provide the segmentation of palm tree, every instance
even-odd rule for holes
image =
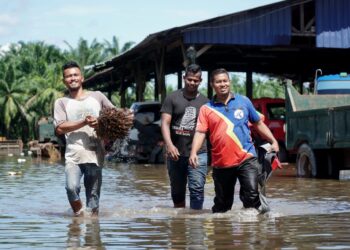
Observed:
[[[113,57],[125,52],[131,48],[135,43],[136,42],[129,41],[124,44],[122,48],[120,48],[119,43],[119,39],[115,36],[113,36],[112,41],[113,42],[110,42],[106,40],[104,42],[105,50],[104,48],[105,57],[108,58]]]
[[[238,75],[234,74],[231,74],[231,90],[235,93],[244,94],[246,93],[245,86],[245,82],[243,83],[241,83],[239,78]]]
[[[99,62],[101,62],[105,60],[104,50],[104,46],[95,39],[92,41],[90,45],[89,45],[88,41],[82,38],[80,38],[78,42],[77,48],[75,48],[65,41],[65,44],[69,47],[69,51],[65,51],[64,55],[66,60],[71,60],[75,61],[82,67],[90,65],[93,65]],[[85,78],[91,77],[90,76],[94,73],[91,71],[86,71],[88,72],[84,72]]]
[[[263,81],[260,77],[258,79],[254,81],[253,92],[253,97],[256,98],[266,97],[275,98],[284,98],[284,89],[281,83],[281,79],[268,79],[267,81]]]
[[[28,128],[28,123],[27,118],[26,111],[23,105],[27,95],[27,90],[22,83],[24,78],[16,78],[15,71],[12,65],[6,65],[2,63],[0,66],[0,70],[3,74],[0,74],[0,110],[3,110],[0,114],[1,119],[3,124],[3,131],[8,138],[11,133],[11,125],[20,122],[18,123],[25,122],[22,125],[23,129]],[[22,134],[26,131],[22,130]],[[19,134],[15,133],[17,135]]]
[[[8,113],[4,112],[2,120],[6,121],[2,129],[6,132],[7,136],[13,136],[23,134],[23,128],[30,127],[26,131],[26,138],[34,136],[35,121],[42,116],[46,116],[51,114],[51,107],[53,101],[59,94],[48,94],[54,89],[60,92],[62,88],[52,87],[54,85],[58,85],[58,79],[60,79],[60,74],[58,68],[62,63],[64,57],[59,49],[52,45],[47,45],[43,42],[28,42],[30,43],[19,42],[10,46],[10,50],[0,59],[3,67],[0,71],[5,73],[0,76],[2,80],[2,89],[1,110],[8,110]],[[15,99],[17,91],[21,93],[21,98]],[[16,126],[24,121],[27,126]],[[7,67],[4,65],[11,65],[11,67]]]
[[[53,64],[47,66],[47,69],[44,75],[37,75],[31,78],[29,82],[32,87],[31,88],[32,97],[26,101],[26,106],[29,111],[34,111],[37,117],[45,117],[52,116],[52,109],[54,102],[57,98],[62,97],[65,90],[65,86],[62,82],[62,75],[60,65]]]
[[[28,42],[30,43],[19,42],[10,46],[10,49],[3,60],[14,64],[18,75],[21,76],[27,76],[33,74],[38,75],[43,75],[46,71],[47,65],[54,64],[62,62],[64,58],[62,54],[58,48],[52,45],[47,45],[43,42]]]

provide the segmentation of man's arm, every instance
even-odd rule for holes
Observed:
[[[270,130],[261,119],[257,122],[252,124],[253,126],[262,138],[268,140],[268,142],[270,142],[272,146],[272,150],[276,152],[279,152],[279,146],[277,141],[274,137]]]
[[[192,147],[189,159],[189,164],[194,168],[195,168],[199,165],[197,153],[201,147],[205,139],[206,135],[206,133],[196,131],[192,142]]]
[[[162,135],[166,145],[166,148],[168,156],[170,156],[172,160],[176,161],[178,160],[180,155],[178,150],[173,143],[171,139],[170,127],[171,121],[172,116],[170,114],[166,113],[162,113],[161,118],[161,129]]]
[[[57,135],[61,135],[74,131],[83,127],[87,125],[94,128],[97,126],[97,119],[94,117],[90,116],[86,116],[84,120],[76,121],[66,121],[62,123],[56,127],[56,133]]]

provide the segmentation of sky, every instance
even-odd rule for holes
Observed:
[[[83,38],[90,42],[95,39],[100,42],[111,41],[114,35],[118,38],[121,46],[128,41],[139,43],[150,34],[176,27],[204,20],[253,8],[280,1],[281,0],[189,0],[102,0],[98,1],[86,0],[46,0],[0,0],[0,45],[3,50],[10,44],[20,41],[43,41],[48,44],[52,44],[64,49],[68,49],[67,42],[73,47],[77,47],[78,39]]]

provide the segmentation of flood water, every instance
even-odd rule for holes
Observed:
[[[286,166],[281,170],[277,170],[269,181],[267,191],[272,211],[264,215],[259,215],[254,209],[242,209],[242,204],[237,196],[232,210],[224,214],[212,214],[210,210],[214,195],[213,181],[209,173],[207,180],[204,210],[198,212],[187,209],[174,209],[171,202],[168,179],[165,165],[144,165],[113,163],[108,163],[104,170],[99,218],[81,217],[73,217],[67,201],[64,185],[64,168],[62,163],[52,163],[34,158],[23,157],[27,162],[18,163],[18,157],[2,157],[0,161],[0,248],[5,249],[350,249],[350,181],[303,179],[295,178],[293,166]],[[86,191],[82,188],[82,198]]]

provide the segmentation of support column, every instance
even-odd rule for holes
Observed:
[[[154,79],[155,84],[154,89],[154,99],[155,101],[159,101],[159,89],[158,80],[156,76]]]
[[[121,99],[120,97],[120,106],[123,108],[127,107],[126,106],[126,89],[120,92]]]
[[[253,96],[253,84],[252,71],[250,70],[249,69],[246,73],[246,96],[251,99]]]
[[[161,96],[161,102],[163,103],[164,100],[166,96],[165,74],[165,68],[164,70],[165,64],[165,50],[164,45],[155,56],[155,63],[156,75],[157,81],[155,82],[159,85],[158,86]]]
[[[138,71],[137,75],[136,76],[136,100],[140,102],[144,101],[144,93],[146,85],[145,79],[143,75],[140,74],[142,73]]]
[[[182,71],[178,71],[177,74],[177,89],[181,89],[182,87]]]
[[[210,79],[210,73],[208,70],[207,83],[207,97],[210,99],[212,99],[213,95],[213,90],[211,86]]]
[[[119,79],[120,81],[119,93],[120,97],[120,106],[123,108],[127,107],[126,94],[127,90],[127,86],[125,86],[125,77],[123,73],[122,73]]]

